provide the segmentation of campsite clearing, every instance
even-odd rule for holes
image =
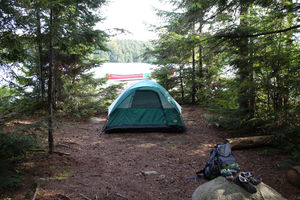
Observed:
[[[181,200],[190,199],[195,189],[201,184],[207,182],[204,178],[196,180],[186,180],[185,177],[194,176],[196,171],[204,167],[213,146],[218,143],[222,143],[229,133],[208,125],[202,118],[203,110],[196,107],[183,107],[183,119],[187,129],[186,133],[119,133],[98,135],[105,121],[99,120],[97,124],[90,121],[82,122],[75,122],[60,121],[64,124],[55,135],[56,150],[71,154],[67,156],[38,154],[23,163],[25,176],[23,190],[7,192],[5,195],[17,200],[33,194],[36,190],[36,185],[39,185],[39,191],[36,199],[51,200],[70,199],[75,200],[94,199],[118,199],[151,200],[164,199]],[[243,171],[251,171],[257,176],[262,178],[264,183],[269,185],[290,200],[294,200],[300,197],[300,190],[287,182],[284,171],[278,169],[279,164],[286,158],[282,155],[271,154],[267,156],[262,153],[272,150],[264,148],[255,148],[257,149],[239,150],[232,151]]]

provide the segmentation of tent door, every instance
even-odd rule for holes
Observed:
[[[165,112],[162,106],[162,103],[158,94],[157,93],[157,92],[150,90],[136,90],[134,96],[132,100],[131,108],[145,108],[151,110],[152,108],[158,110],[156,109],[160,109],[164,118],[165,123],[167,126],[167,120]]]
[[[135,93],[133,98],[131,107],[134,108],[162,108],[161,102],[159,97],[157,93],[153,91],[147,90],[137,90]]]

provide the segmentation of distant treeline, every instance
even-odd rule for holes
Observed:
[[[148,63],[153,61],[153,59],[149,58],[145,59],[144,57],[143,59],[143,54],[147,48],[148,48],[152,49],[152,45],[150,42],[134,40],[110,40],[107,44],[107,46],[109,50],[109,52],[103,52],[105,51],[97,52],[97,54],[100,54],[101,58],[109,62],[127,63],[138,62],[146,62]]]

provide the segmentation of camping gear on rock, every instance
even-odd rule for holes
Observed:
[[[211,199],[217,200],[215,199],[222,200],[277,200],[288,200],[283,197],[275,190],[269,186],[263,183],[263,182],[256,186],[255,187],[257,192],[253,194],[248,193],[244,188],[232,183],[221,176],[218,177],[212,180],[200,185],[194,192],[192,196],[192,200],[206,200]]]
[[[228,180],[233,180],[233,171],[229,169],[225,168],[227,169],[222,169],[220,172],[222,176],[223,176]]]
[[[251,172],[242,172],[238,174],[234,180],[235,181],[233,182],[242,187],[247,191],[252,194],[257,192],[257,190],[254,185],[258,185],[262,181],[261,179],[254,176],[253,176]]]
[[[236,162],[234,157],[229,143],[219,144],[215,146],[211,152],[209,159],[205,166],[203,170],[196,172],[198,178],[202,176],[200,175],[204,173],[204,177],[211,180],[221,175],[228,180],[232,181],[243,188],[248,192],[252,194],[258,192],[255,186],[262,182],[262,179],[256,177],[250,172],[243,172],[237,173],[240,171],[240,167]],[[192,179],[195,177],[188,177],[185,179]]]
[[[251,172],[242,172],[239,174],[243,177],[244,177],[250,181],[253,185],[257,185],[262,182],[262,179],[254,176],[253,175]]]
[[[131,129],[145,130],[146,129],[164,131],[173,131],[180,132],[184,131],[184,125],[181,116],[181,107],[171,96],[167,91],[167,90],[157,83],[149,80],[144,80],[134,84],[124,91],[108,108],[108,119],[102,131],[103,132],[109,132],[124,131]]]
[[[205,178],[210,179],[216,178],[217,176],[222,175],[221,170],[222,172],[225,177],[232,178],[232,173],[239,171],[239,166],[235,161],[235,159],[232,153],[231,148],[229,143],[224,143],[226,144],[219,144],[215,146],[211,152],[209,159],[204,168],[196,173],[199,178],[203,173]],[[224,169],[229,169],[227,170],[222,170]]]

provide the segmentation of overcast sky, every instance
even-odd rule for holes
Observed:
[[[107,5],[101,8],[102,16],[106,18],[105,22],[96,26],[103,30],[115,28],[122,28],[128,30],[132,34],[120,35],[116,37],[123,39],[150,40],[156,38],[156,34],[148,30],[150,25],[159,23],[159,18],[156,16],[154,8],[162,8],[162,4],[157,0],[110,0]]]

